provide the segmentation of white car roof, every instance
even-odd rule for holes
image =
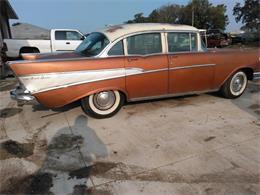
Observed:
[[[197,31],[198,33],[198,29],[192,26],[184,25],[173,24],[161,23],[137,23],[133,24],[126,24],[111,26],[105,28],[98,31],[106,35],[107,38],[112,42],[117,39],[123,36],[134,33],[150,31],[158,31],[162,30],[169,31]]]

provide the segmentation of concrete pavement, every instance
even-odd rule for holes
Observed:
[[[260,194],[260,83],[250,83],[246,93],[238,99],[234,100],[223,99],[214,94],[195,95],[156,101],[143,102],[126,105],[114,118],[99,120],[84,115],[78,103],[73,104],[60,109],[50,110],[38,104],[19,107],[9,97],[8,90],[13,87],[14,81],[10,80],[6,83],[1,81],[0,104],[0,167],[1,193],[69,194],[235,194]]]

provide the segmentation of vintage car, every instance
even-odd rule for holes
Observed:
[[[50,108],[61,107],[72,102],[80,100],[84,112],[94,117],[99,118],[109,117],[117,113],[125,102],[144,100],[208,92],[219,91],[227,98],[236,98],[243,94],[249,80],[260,77],[259,59],[259,50],[226,50],[206,50],[200,37],[199,30],[193,27],[184,25],[158,24],[128,24],[112,26],[89,34],[74,53],[48,54],[29,54],[23,55],[23,61],[8,62],[19,81],[20,87],[10,92],[11,97],[19,101],[29,101],[35,98],[42,104]]]

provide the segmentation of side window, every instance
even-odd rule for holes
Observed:
[[[66,40],[66,32],[64,31],[55,31],[55,40]]]
[[[114,45],[110,50],[108,53],[109,56],[116,56],[119,55],[117,56],[124,55],[123,45],[123,41],[120,41]]]
[[[177,33],[173,32],[175,33],[168,33],[168,51],[171,52],[181,52],[190,51],[190,37],[189,33]]]
[[[74,31],[67,31],[66,34],[66,39],[69,40],[81,40],[82,37],[78,32]]]
[[[82,37],[78,32],[74,31],[55,31],[55,40],[81,40],[81,36]]]
[[[195,33],[186,33],[174,32],[172,33],[168,33],[168,51],[171,52],[177,52],[196,51],[198,50],[197,41],[197,34]]]
[[[160,53],[162,52],[161,35],[160,33],[145,33],[147,34],[143,34],[132,36],[127,38],[127,46],[128,54],[146,55],[147,54]]]

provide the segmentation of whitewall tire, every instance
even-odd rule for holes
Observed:
[[[111,91],[102,91],[84,98],[81,101],[81,105],[84,112],[89,115],[95,118],[106,118],[110,117],[114,115],[119,111],[122,106],[124,102],[124,95],[122,95],[119,91],[115,90]]]
[[[224,84],[221,89],[221,92],[224,97],[233,99],[238,97],[242,95],[244,92],[247,86],[248,80],[246,73],[243,71],[238,71],[232,75]]]

